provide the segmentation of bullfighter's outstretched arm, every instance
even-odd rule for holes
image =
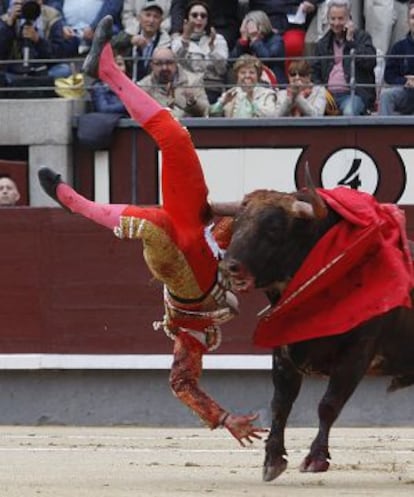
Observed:
[[[104,81],[121,99],[131,115],[156,141],[162,152],[163,158],[162,176],[163,204],[161,208],[148,208],[115,204],[97,204],[82,197],[50,170],[41,170],[39,176],[44,190],[66,208],[111,229],[121,238],[139,238],[143,241],[145,259],[151,272],[166,285],[168,295],[182,300],[193,299],[195,303],[202,297],[207,304],[206,309],[198,307],[198,315],[212,313],[219,307],[208,293],[217,281],[218,269],[217,253],[212,245],[214,241],[208,236],[206,227],[209,211],[207,200],[207,190],[200,164],[189,134],[170,114],[119,70],[115,63],[109,41],[111,35],[112,20],[106,16],[97,27],[93,43],[84,67],[85,72]],[[170,379],[172,388],[178,397],[191,408],[212,428],[223,424],[241,444],[259,437],[264,430],[253,425],[256,415],[237,416],[229,414],[200,389],[198,382],[202,367],[202,357],[207,348],[179,325],[180,319],[170,315],[175,336],[174,351],[174,360]],[[199,318],[188,328],[202,335],[207,325],[201,327]],[[175,308],[169,307],[170,314],[174,314]]]

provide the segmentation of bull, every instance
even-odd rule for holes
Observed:
[[[286,469],[288,461],[284,441],[284,432],[292,406],[298,395],[304,374],[322,374],[329,378],[327,388],[318,406],[319,428],[307,454],[300,466],[301,472],[323,472],[328,470],[330,463],[329,434],[335,420],[365,374],[372,373],[391,376],[389,392],[414,384],[414,312],[411,307],[413,295],[412,260],[409,248],[410,244],[402,233],[388,261],[383,256],[388,249],[381,246],[381,239],[386,239],[391,233],[392,220],[384,206],[371,199],[375,213],[386,216],[376,223],[369,219],[358,227],[357,243],[350,237],[334,257],[324,261],[290,290],[290,286],[310,260],[321,258],[322,242],[330,238],[331,248],[342,235],[344,216],[331,206],[336,202],[328,202],[330,191],[317,190],[312,184],[307,170],[307,189],[289,194],[266,190],[260,190],[247,194],[239,206],[230,209],[234,215],[233,235],[222,264],[222,269],[229,279],[233,290],[243,292],[256,288],[264,290],[271,304],[256,331],[256,343],[273,348],[272,376],[274,388],[272,403],[272,422],[265,448],[263,481],[272,481]],[[309,327],[326,328],[327,336],[315,336],[309,333]],[[298,336],[289,339],[289,329],[297,328]],[[369,286],[369,279],[379,274],[380,280]],[[342,300],[350,302],[351,308],[341,309]],[[356,224],[362,211],[356,214]],[[357,200],[359,192],[352,191]],[[364,291],[369,295],[364,302]],[[371,271],[365,269],[371,264]]]

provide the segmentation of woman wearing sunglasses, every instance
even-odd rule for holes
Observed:
[[[182,33],[173,39],[171,47],[182,67],[194,73],[202,73],[205,87],[210,103],[215,102],[222,92],[224,87],[227,70],[227,64],[229,52],[227,43],[224,37],[215,30],[211,23],[210,11],[208,6],[205,2],[193,0],[187,6],[185,12]]]
[[[278,117],[287,116],[293,116],[297,117],[304,116],[323,116],[325,112],[327,100],[325,87],[313,84],[311,80],[311,67],[306,60],[295,60],[290,63],[288,73],[289,84],[287,88],[278,92],[276,107],[276,114]]]

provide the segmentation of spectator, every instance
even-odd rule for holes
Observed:
[[[365,24],[365,29],[371,36],[373,41],[373,45],[379,50],[381,55],[386,55],[392,45],[403,38],[407,33],[408,28],[407,23],[407,0],[364,0],[363,5]]]
[[[227,43],[224,37],[218,33],[212,25],[212,20],[208,5],[204,1],[192,0],[187,6],[185,10],[182,34],[173,38],[171,47],[182,67],[187,70],[201,75],[203,79],[207,95],[210,103],[215,102],[224,90],[225,81],[227,72],[227,63],[229,53]]]
[[[326,107],[326,89],[322,86],[313,84],[311,80],[311,65],[305,60],[296,60],[291,62],[288,73],[289,83],[287,89],[279,91],[277,97],[277,107],[276,116],[310,116],[315,117],[324,115]]]
[[[391,115],[396,113],[405,115],[414,113],[414,3],[408,4],[408,20],[409,32],[404,38],[393,45],[390,52],[390,56],[386,59],[385,76],[385,82],[393,87],[388,88],[383,88],[380,93],[379,110],[379,115]]]
[[[22,65],[11,64],[6,68],[8,83],[12,86],[17,74],[26,73],[38,74],[43,67],[50,77],[67,77],[72,73],[69,64],[50,64],[46,66],[33,63],[29,64],[28,60],[45,59],[57,59],[64,56],[64,43],[62,18],[57,10],[52,7],[43,4],[41,0],[35,0],[23,6],[23,0],[11,0],[8,11],[0,18],[0,60],[22,60]]]
[[[123,103],[115,93],[110,88],[107,84],[97,79],[93,84],[91,93],[93,106],[95,111],[105,113],[117,113],[127,115],[127,111]],[[116,64],[124,74],[126,72],[126,66],[124,57],[119,54],[114,54]]]
[[[240,37],[230,55],[231,59],[235,59],[245,53],[254,55],[270,68],[274,74],[279,85],[283,85],[287,83],[284,58],[285,52],[283,39],[280,34],[276,33],[273,29],[267,14],[262,11],[250,11],[244,16],[240,29]],[[278,58],[282,60],[274,60]]]
[[[8,207],[15,206],[20,198],[20,194],[16,183],[11,177],[11,176],[5,173],[0,173],[0,207]]]
[[[140,80],[150,72],[150,61],[153,53],[156,47],[170,47],[170,36],[161,26],[163,15],[163,9],[160,2],[154,1],[150,1],[145,3],[141,10],[137,16],[138,23],[136,25],[138,29],[135,33],[131,34],[127,31],[123,31],[113,38],[112,44],[115,49],[126,57],[134,57],[134,68],[132,78],[135,81]]]
[[[117,34],[121,28],[121,22],[120,18],[123,2],[122,0],[53,0],[56,6],[58,6],[63,16],[64,26],[64,34],[66,42],[66,57],[73,57],[87,53],[90,47],[94,32],[99,21],[106,15],[111,15],[114,20],[113,34]]]
[[[315,84],[325,84],[335,99],[337,105],[343,115],[361,115],[374,106],[376,94],[374,69],[376,64],[376,50],[372,43],[371,36],[362,30],[356,29],[350,17],[350,5],[348,0],[331,0],[328,5],[328,14],[329,30],[319,41],[315,48],[315,56],[320,58],[314,60],[312,78]],[[349,56],[352,49],[356,55],[355,64],[355,95],[351,94],[350,84],[351,76],[351,60]]]
[[[239,0],[206,0],[206,3],[209,7],[211,17],[214,21],[214,26],[217,32],[224,37],[230,50],[232,49],[238,37],[239,27]],[[182,32],[185,15],[185,10],[190,0],[172,0],[171,5],[171,30],[172,36],[177,35]]]
[[[159,4],[163,11],[163,19],[161,27],[163,30],[169,33],[171,26],[170,10],[171,6],[171,0],[124,0],[122,12],[122,24],[123,28],[128,34],[133,35],[139,32],[140,28],[138,15],[144,7],[148,7],[155,2],[155,3]]]
[[[304,53],[306,31],[310,23],[312,16],[316,10],[316,5],[323,0],[248,0],[249,10],[262,10],[267,14],[274,29],[283,36],[286,56],[288,60],[295,57],[301,57]]]
[[[170,108],[175,117],[179,118],[188,117],[205,117],[208,115],[209,103],[203,84],[201,76],[184,70],[177,62],[174,54],[170,48],[158,48],[154,51],[151,63],[151,73],[137,83],[144,90],[163,106]]]
[[[233,69],[237,81],[236,85],[223,93],[217,101],[210,108],[210,116],[220,116],[238,118],[267,117],[274,117],[276,113],[276,103],[277,97],[274,90],[263,86],[259,83],[262,72],[263,66],[260,60],[256,57],[248,54],[244,54],[238,58],[234,64]]]

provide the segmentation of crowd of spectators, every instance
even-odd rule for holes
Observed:
[[[120,61],[131,78],[178,117],[203,117],[212,116],[245,117],[324,116],[328,97],[333,101],[339,115],[351,116],[378,113],[382,115],[413,114],[414,107],[414,0],[282,0],[0,0],[0,86],[8,88],[21,85],[21,80],[34,87],[44,76],[52,80],[73,75],[75,61],[80,68],[83,58],[88,52],[97,23],[108,13],[114,20],[112,43]],[[90,94],[94,110],[119,105],[99,82],[92,82]]]

